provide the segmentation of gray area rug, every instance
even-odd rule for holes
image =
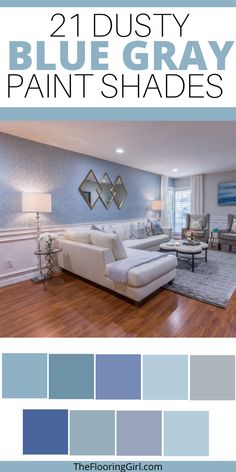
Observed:
[[[169,290],[222,308],[226,308],[227,305],[236,288],[236,254],[234,253],[221,252],[210,250],[208,252],[208,262],[198,261],[196,256],[195,272],[193,274],[189,265],[185,263],[181,262],[178,263],[177,274],[175,281],[171,286],[167,285],[164,287]]]

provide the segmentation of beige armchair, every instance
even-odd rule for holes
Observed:
[[[226,229],[220,231],[219,234],[219,249],[220,251],[223,245],[228,247],[230,252],[232,249],[232,247],[236,247],[236,231],[232,231],[236,225],[235,223],[236,221],[236,215],[230,214],[228,216],[228,225]]]
[[[195,233],[196,239],[198,239],[204,242],[208,243],[209,238],[210,218],[210,214],[191,214],[187,213],[186,216],[186,227],[182,229],[182,237],[184,240],[185,236],[185,232],[188,230],[192,229]]]

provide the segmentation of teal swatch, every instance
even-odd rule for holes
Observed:
[[[2,361],[2,394],[3,398],[47,398],[47,354],[3,354]]]
[[[188,356],[182,355],[152,355],[143,357],[143,398],[146,399],[171,400],[183,400],[188,399]]]
[[[70,455],[115,455],[115,415],[114,411],[71,411],[70,416]]]
[[[209,453],[209,416],[208,412],[199,411],[191,412],[187,411],[179,412],[173,411],[164,413],[164,456],[207,456]]]
[[[94,399],[94,355],[73,355],[75,354],[61,355],[49,355],[49,398],[54,399]]]

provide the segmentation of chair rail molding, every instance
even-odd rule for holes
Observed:
[[[227,227],[227,223],[228,219],[227,220],[227,215],[224,216],[210,215],[210,229],[212,230],[214,228],[223,229]]]

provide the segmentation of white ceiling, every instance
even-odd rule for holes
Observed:
[[[236,122],[128,122],[58,121],[34,121],[30,122],[20,121],[2,122],[0,124],[0,131],[42,143],[100,158],[160,174],[165,174],[170,176],[179,177],[202,173],[211,173],[236,169]],[[124,148],[124,154],[116,154],[116,147]],[[178,168],[178,173],[173,173],[173,168]]]

